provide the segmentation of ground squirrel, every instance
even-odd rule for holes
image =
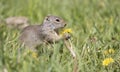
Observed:
[[[31,25],[26,27],[22,30],[21,35],[19,39],[21,40],[19,41],[25,44],[25,46],[26,46],[33,49],[34,48],[39,45],[46,42],[49,43],[56,42],[62,39],[69,38],[69,36],[70,35],[66,34],[62,36],[60,36],[58,30],[65,27],[66,26],[66,22],[61,18],[56,16],[50,15],[48,16],[46,16],[42,24],[40,25]]]

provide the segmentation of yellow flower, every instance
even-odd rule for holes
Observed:
[[[115,50],[111,48],[112,49],[106,50],[104,52],[105,55],[112,54],[116,51]]]
[[[37,59],[38,54],[36,52],[32,52],[32,57],[36,59]]]
[[[68,28],[70,29],[64,29],[62,33],[72,33],[72,29]]]
[[[72,29],[68,28],[69,29],[65,29],[59,34],[62,35],[66,33],[72,33]]]
[[[115,52],[114,49],[109,49],[108,52],[110,53],[114,53]]]
[[[38,60],[38,59],[37,56],[38,58],[38,53],[35,52],[31,50],[28,50],[25,54],[25,55],[30,54],[34,59]]]
[[[107,58],[103,60],[102,65],[104,66],[108,66],[109,64],[114,62],[115,61],[111,58]]]

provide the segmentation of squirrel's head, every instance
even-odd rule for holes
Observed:
[[[49,15],[45,17],[43,25],[44,24],[45,24],[49,26],[53,29],[57,29],[64,28],[66,26],[66,22],[61,18],[57,16]]]

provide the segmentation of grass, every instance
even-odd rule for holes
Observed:
[[[50,14],[59,16],[65,19],[67,23],[67,28],[71,28],[73,31],[71,40],[72,42],[73,47],[77,55],[78,61],[78,72],[120,72],[120,1],[118,0],[73,0],[75,1],[69,0],[0,0],[0,19],[3,20],[8,17],[11,16],[24,16],[28,17],[31,23],[31,24],[38,23],[42,23],[44,17]],[[62,41],[58,43],[53,45],[53,49],[49,46],[45,46],[43,45],[39,47],[40,53],[37,57],[34,57],[31,52],[27,54],[27,50],[24,47],[19,44],[18,39],[20,31],[7,28],[4,23],[1,23],[0,26],[0,72],[6,71],[11,72],[72,72],[73,70],[73,65],[74,61],[72,57],[66,47],[64,46]],[[102,61],[107,58],[111,58],[115,61],[114,62],[109,64],[110,65],[104,66],[102,65]],[[114,49],[115,52],[113,53],[104,54],[104,50],[105,51],[110,49]],[[20,47],[21,49],[19,53],[19,51]],[[51,52],[52,54],[50,58],[50,56]]]

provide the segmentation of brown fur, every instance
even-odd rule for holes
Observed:
[[[66,25],[65,21],[61,18],[56,16],[51,16],[53,15],[49,16],[45,17],[45,18],[42,24],[40,25],[34,25],[28,26],[23,29],[21,33],[20,40],[21,42],[25,44],[25,46],[26,46],[33,49],[34,48],[39,45],[46,42],[49,43],[56,42],[62,39],[64,39],[64,37],[59,36],[59,35],[57,31],[58,31],[58,29],[64,28]],[[67,37],[66,35],[65,37]]]

